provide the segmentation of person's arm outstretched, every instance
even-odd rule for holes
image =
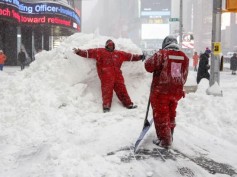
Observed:
[[[92,58],[96,59],[99,51],[99,49],[95,48],[97,49],[92,49],[82,50],[78,48],[79,49],[74,48],[73,51],[74,49],[74,53],[82,57],[87,58]]]
[[[144,61],[145,59],[145,55],[143,54],[141,55],[137,54],[133,54],[122,51],[119,52],[122,54],[124,62],[125,61],[137,61],[141,60]]]

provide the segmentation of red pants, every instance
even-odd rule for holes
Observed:
[[[150,98],[151,104],[153,111],[153,115],[156,132],[158,139],[162,140],[162,144],[168,146],[172,144],[172,139],[171,130],[175,128],[176,124],[175,125],[176,110],[178,103],[178,102],[182,97],[182,95],[171,95],[155,93],[152,93]]]
[[[133,104],[128,94],[125,84],[121,82],[115,82],[108,80],[110,81],[102,81],[101,84],[102,95],[103,103],[103,108],[110,108],[111,106],[113,94],[113,90],[114,90],[119,100],[122,102],[123,106],[127,107]]]

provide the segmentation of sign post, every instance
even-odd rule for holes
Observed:
[[[213,52],[214,56],[216,56],[220,55],[222,50],[221,49],[221,42],[215,42],[213,43],[214,47]]]
[[[169,18],[169,22],[178,22],[179,20],[179,18]]]
[[[207,91],[207,93],[211,95],[222,96],[222,91],[219,89],[215,89],[214,91],[211,89],[213,85],[217,83],[219,87],[220,81],[220,62],[221,44],[221,22],[222,4],[222,0],[213,0],[213,8],[212,35],[212,47],[211,64],[210,79],[209,84],[210,88]]]

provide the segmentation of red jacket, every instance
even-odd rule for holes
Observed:
[[[97,48],[93,49],[85,50],[80,50],[76,53],[79,55],[86,58],[91,58],[96,59],[97,63],[96,62],[97,67],[97,71],[100,78],[101,80],[102,75],[106,77],[105,75],[109,76],[110,77],[116,77],[115,80],[120,81],[120,80],[123,81],[122,71],[120,69],[124,61],[136,61],[141,60],[141,55],[135,55],[121,51],[115,50],[111,52],[107,50],[104,48]]]
[[[6,56],[4,54],[0,54],[0,64],[4,64],[6,59]]]
[[[189,61],[188,57],[181,51],[171,50],[159,50],[158,52],[153,55],[153,56],[146,60],[145,65],[145,69],[149,72],[154,73],[153,76],[152,86],[151,91],[153,92],[155,91],[164,94],[178,94],[182,95],[183,93],[183,86],[186,82],[188,73]]]
[[[197,66],[198,65],[199,55],[193,55],[193,67]]]

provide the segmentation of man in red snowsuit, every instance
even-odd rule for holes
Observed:
[[[113,41],[108,39],[105,45],[105,48],[99,48],[84,50],[78,49],[74,49],[75,53],[80,56],[87,58],[91,58],[96,59],[96,63],[98,75],[101,81],[101,85],[103,105],[103,110],[104,112],[108,112],[110,111],[113,93],[113,89],[114,90],[119,99],[126,108],[131,109],[136,108],[137,106],[133,104],[128,94],[126,87],[124,83],[124,80],[121,69],[120,69],[123,62],[126,61],[137,61],[142,60],[146,57],[143,55],[135,55],[121,51],[115,50],[115,45]]]
[[[152,83],[151,88],[150,100],[153,111],[153,116],[158,140],[152,142],[159,146],[168,149],[172,144],[173,134],[175,126],[176,109],[179,101],[184,95],[183,86],[187,80],[189,61],[188,57],[181,51],[179,49],[176,38],[169,36],[164,39],[162,46],[162,49],[157,52],[152,56],[146,60],[145,64],[145,68],[148,72],[153,73],[153,79]]]

